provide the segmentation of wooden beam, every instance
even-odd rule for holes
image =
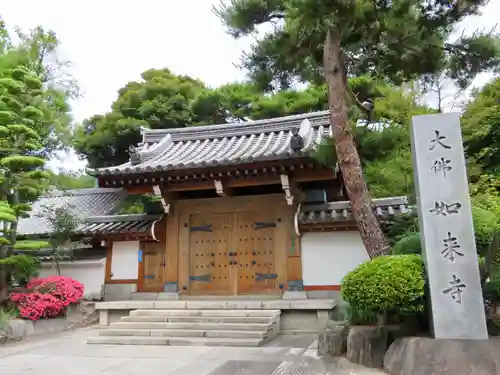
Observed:
[[[334,180],[338,178],[335,170],[328,168],[323,168],[311,167],[305,164],[299,165],[291,165],[286,169],[276,167],[248,166],[241,166],[237,169],[231,171],[221,170],[210,173],[208,170],[176,176],[164,173],[147,174],[140,176],[139,180],[143,181],[140,185],[132,186],[125,186],[127,183],[136,182],[138,176],[111,176],[101,177],[98,185],[102,187],[123,186],[128,194],[144,194],[153,193],[152,184],[161,185],[168,191],[208,190],[213,188],[213,182],[215,179],[224,181],[224,187],[226,188],[275,184],[280,184],[280,173],[286,173],[296,182],[308,182]],[[253,169],[256,173],[244,173]],[[107,186],[104,182],[104,179],[108,182]]]
[[[127,194],[148,194],[153,193],[153,188],[152,186],[140,185],[142,186],[125,187],[124,189]]]

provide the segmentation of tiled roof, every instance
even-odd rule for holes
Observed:
[[[69,261],[82,260],[101,259],[106,256],[106,247],[101,247],[95,248],[90,245],[87,246],[80,246],[74,249],[68,249],[62,250],[58,252],[58,256],[60,261]],[[52,249],[42,249],[37,251],[29,250],[19,251],[21,250],[15,250],[15,254],[26,254],[35,257],[41,261],[44,262],[52,261],[54,257]]]
[[[113,175],[189,169],[225,165],[236,165],[260,161],[279,160],[309,155],[316,145],[329,135],[329,111],[322,111],[278,118],[239,123],[171,129],[152,130],[148,129],[143,129],[143,141],[131,156],[131,160],[123,165],[113,167],[87,170],[90,175]],[[303,148],[297,152],[293,152],[290,147],[290,141],[293,129],[297,129],[304,142]]]
[[[343,201],[339,202],[332,202],[323,204],[311,205],[303,205],[298,218],[300,224],[304,225],[311,224],[320,224],[336,222],[349,221],[354,220],[351,209],[351,203],[348,201]],[[396,214],[401,214],[409,211],[408,200],[404,195],[400,197],[396,197],[373,199],[373,203],[375,214],[380,218],[387,218]]]
[[[50,233],[51,229],[51,223],[41,216],[44,212],[44,207],[52,207],[56,208],[63,207],[67,208],[70,212],[80,220],[84,221],[87,217],[105,215],[114,213],[119,209],[126,198],[126,194],[122,189],[94,188],[79,189],[64,191],[56,191],[42,197],[33,203],[30,217],[20,219],[18,223],[17,233],[21,236],[32,235],[41,235]]]
[[[156,221],[161,219],[162,215],[135,214],[131,215],[124,215],[89,217],[82,226],[78,227],[74,234],[80,234],[89,236],[92,235],[119,234],[124,233],[124,234],[133,233],[140,234],[149,232]]]

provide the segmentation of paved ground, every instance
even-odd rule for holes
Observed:
[[[56,372],[71,375],[229,375],[317,375],[321,374],[344,375],[375,375],[384,374],[378,371],[361,368],[350,364],[344,360],[323,359],[316,356],[316,343],[312,335],[281,336],[262,348],[191,347],[151,346],[89,345],[84,344],[86,337],[95,335],[95,327],[52,336],[44,339],[38,338],[28,339],[16,344],[0,345],[0,375],[44,375]]]

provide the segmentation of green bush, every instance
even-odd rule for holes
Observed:
[[[483,287],[483,297],[486,299],[496,301],[500,301],[500,272],[498,272],[493,275],[488,280]]]
[[[487,210],[479,206],[472,206],[472,212],[474,227],[476,247],[479,254],[485,254],[492,239],[493,233],[497,230],[498,226],[498,220],[497,216],[493,211]]]
[[[412,315],[424,311],[424,267],[421,258],[417,255],[397,255],[392,256],[382,256],[366,262],[347,274],[342,281],[342,296],[356,311],[372,311],[378,314]]]
[[[38,276],[41,265],[38,259],[24,254],[17,254],[4,259],[0,259],[0,267],[5,267],[10,274],[13,286],[24,287],[28,283],[31,278]]]
[[[411,233],[402,238],[393,246],[392,252],[394,255],[417,254],[422,254],[421,247],[421,241],[419,233]]]

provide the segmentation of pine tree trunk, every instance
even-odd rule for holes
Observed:
[[[348,109],[346,99],[347,75],[343,52],[341,48],[340,41],[333,29],[327,32],[324,49],[324,72],[328,87],[328,92],[330,116],[330,121],[335,143],[335,150],[339,166],[347,193],[352,206],[352,212],[363,242],[371,259],[372,258],[390,253],[389,246],[372,208],[372,202],[365,182],[360,159],[349,122],[348,115]]]

